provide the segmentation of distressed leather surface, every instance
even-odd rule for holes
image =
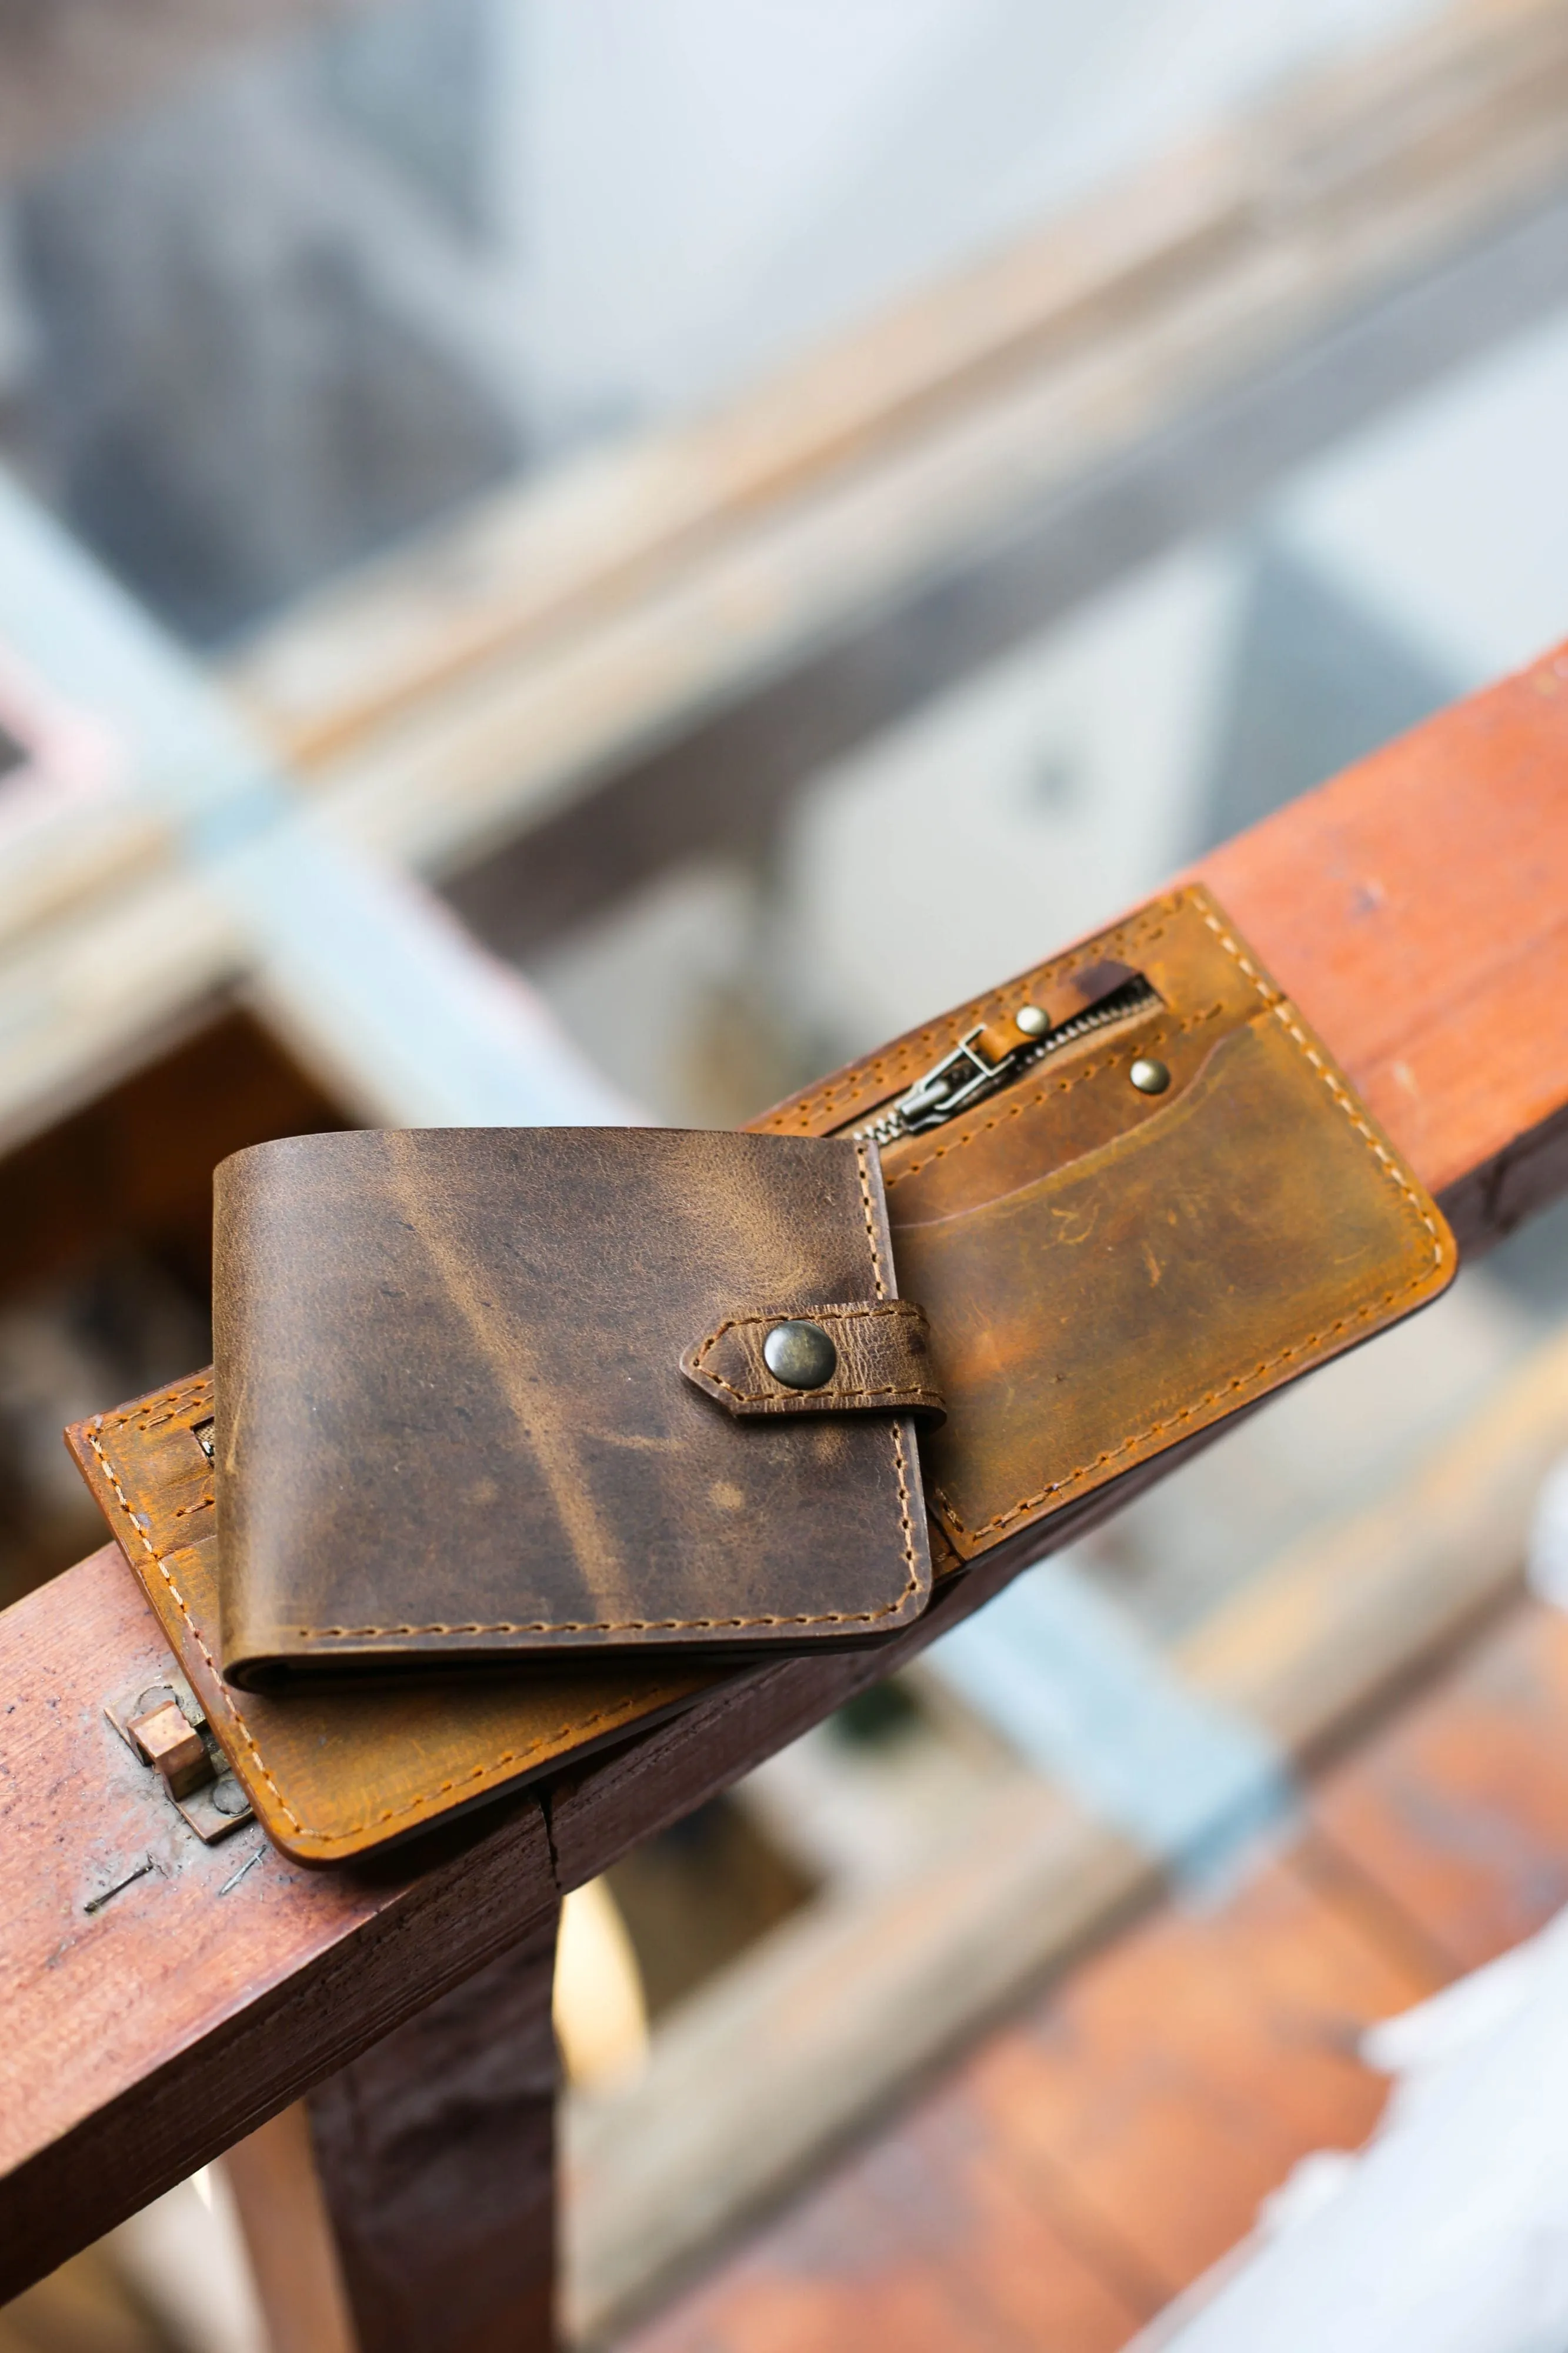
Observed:
[[[1016,1007],[1032,1001],[1063,1019],[1090,995],[1093,966],[1109,963],[1146,974],[1163,1004],[1062,1050],[945,1129],[890,1146],[881,1157],[903,1286],[928,1309],[950,1422],[921,1443],[937,1484],[931,1542],[939,1576],[985,1552],[1020,1567],[1150,1475],[1154,1454],[1192,1443],[1221,1417],[1423,1303],[1444,1287],[1455,1262],[1447,1226],[1289,1002],[1275,989],[1205,892],[1171,892],[1105,933],[944,1015],[763,1115],[755,1126],[780,1134],[851,1130],[887,1104],[977,1025],[1006,1039]],[[658,1669],[623,1655],[425,1686],[251,1698],[226,1691],[216,1668],[216,1593],[210,1475],[190,1430],[212,1415],[211,1385],[203,1377],[72,1429],[69,1441],[270,1835],[302,1860],[338,1861],[650,1724],[735,1670]],[[1304,1236],[1333,1237],[1320,1219],[1292,1240],[1299,1182],[1267,1159],[1301,1118],[1335,1134],[1325,1163],[1359,1240],[1349,1281],[1326,1261],[1318,1277],[1339,1303],[1316,1316]],[[1205,1282],[1167,1255],[1226,1198],[1244,1212],[1243,1283]],[[1257,1342],[1276,1291],[1262,1225],[1270,1216],[1288,1244],[1281,1329]],[[1175,1399],[1153,1335],[1180,1295],[1176,1354],[1188,1394]],[[1173,1072],[1165,1095],[1139,1096],[1125,1074],[1139,1052],[1159,1054]],[[1095,1191],[1121,1195],[1107,1229],[1069,1240]],[[1100,1283],[1061,1275],[1070,1253],[1093,1271],[1100,1249],[1110,1345],[1096,1349]],[[1225,1334],[1225,1379],[1203,1375],[1198,1318]],[[965,1285],[984,1283],[989,1324],[965,1306]],[[1234,1035],[1243,1042],[1209,1064],[1215,1044]],[[1063,1314],[1081,1315],[1083,1334],[1063,1332]]]
[[[215,1290],[216,1511],[222,1556],[222,1662],[228,1681],[254,1690],[293,1672],[439,1665],[603,1649],[797,1649],[896,1631],[924,1608],[931,1572],[912,1426],[896,1394],[825,1393],[816,1412],[739,1419],[680,1373],[691,1340],[761,1306],[776,1318],[814,1310],[845,1332],[895,1294],[877,1156],[865,1144],[657,1129],[369,1131],[283,1139],[235,1155],[216,1172]]]
[[[968,1559],[1388,1325],[1447,1287],[1457,1261],[1447,1225],[1294,1008],[1273,985],[1207,892],[1194,886],[1158,900],[1057,963],[972,1003],[777,1108],[763,1123],[777,1134],[855,1130],[976,1024],[1016,1039],[1015,1009],[1032,1001],[1055,1012],[1065,983],[1108,964],[1143,975],[1160,1001],[1049,1055],[949,1124],[883,1147],[881,1158],[900,1282],[925,1307],[948,1418],[923,1446],[929,1504],[959,1556]],[[1128,1077],[1135,1060],[1153,1057],[1171,1072],[1163,1093],[1141,1093]]]
[[[246,1694],[225,1683],[218,1662],[218,1570],[212,1467],[194,1432],[214,1419],[213,1378],[207,1372],[68,1428],[66,1441],[152,1603],[164,1632],[269,1838],[302,1863],[344,1863],[657,1721],[709,1687],[718,1672],[682,1664],[640,1666],[622,1657],[567,1660],[494,1676],[472,1670],[449,1679],[405,1679],[397,1686],[310,1687],[279,1696]]]
[[[681,1355],[681,1369],[687,1378],[738,1418],[866,1410],[907,1412],[927,1428],[943,1419],[946,1407],[932,1377],[929,1323],[919,1303],[897,1299],[848,1305],[815,1304],[792,1310],[790,1319],[777,1313],[731,1315]],[[834,1339],[837,1360],[832,1377],[817,1389],[788,1388],[773,1376],[763,1356],[768,1336],[781,1323],[798,1317],[816,1324]]]

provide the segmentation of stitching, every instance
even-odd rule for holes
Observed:
[[[933,1489],[946,1520],[963,1535],[981,1534],[1002,1526],[1144,1442],[1188,1421],[1226,1394],[1242,1391],[1272,1370],[1392,1305],[1426,1278],[1418,1275],[1408,1283],[1384,1294],[1381,1300],[1364,1304],[1350,1316],[1342,1317],[1262,1360],[1247,1375],[1237,1376],[1198,1400],[1099,1454],[1089,1461],[972,1530],[954,1511],[942,1489]]]
[[[947,1142],[934,1146],[925,1158],[914,1161],[889,1175],[884,1171],[884,1184],[889,1189],[933,1165],[936,1160],[962,1148],[1024,1112],[1044,1104],[1049,1099],[1065,1094],[1082,1082],[1176,1037],[1183,1036],[1223,1014],[1224,1004],[1219,1003],[1107,1055],[1103,1060],[1089,1062],[1068,1075],[1042,1087],[1032,1096],[1005,1103],[980,1123]]]
[[[89,1426],[86,1434],[123,1512],[145,1552],[157,1567],[209,1670],[221,1685],[223,1681],[220,1671],[165,1561],[132,1510],[118,1475],[101,1444],[97,1430]],[[297,1832],[311,1835],[283,1797],[237,1707],[228,1703],[230,1715],[277,1803]],[[120,1423],[132,1417],[121,1416]]]
[[[165,1562],[140,1524],[93,1426],[88,1426],[87,1436],[121,1506],[175,1601],[193,1639],[216,1681],[224,1710],[240,1732],[260,1774],[288,1820],[300,1836],[337,1844],[377,1824],[433,1808],[438,1799],[465,1783],[482,1780],[511,1764],[523,1762],[567,1734],[580,1736],[637,1710],[637,1702],[626,1702],[563,1724],[520,1748],[509,1749],[395,1808],[384,1808],[378,1813],[338,1830],[321,1830],[303,1822],[283,1798]],[[156,1405],[199,1398],[205,1401],[210,1387],[204,1376],[185,1389],[155,1399]],[[101,1428],[117,1428],[135,1420],[137,1409],[98,1419]],[[160,1422],[141,1425],[144,1430],[178,1419],[177,1404]]]
[[[94,1417],[94,1427],[109,1430],[118,1429],[131,1423],[139,1423],[139,1434],[144,1434],[180,1419],[180,1407],[194,1399],[205,1398],[210,1388],[210,1377],[203,1373],[183,1386],[138,1401],[132,1406],[110,1415]],[[170,1410],[154,1420],[142,1420],[141,1416],[152,1414],[160,1406],[167,1406]]]
[[[742,1391],[721,1375],[706,1368],[705,1359],[728,1332],[775,1322],[787,1311],[774,1310],[726,1318],[705,1339],[691,1360],[690,1373],[743,1403],[794,1403],[788,1397],[772,1389],[757,1392]],[[894,1299],[878,1304],[796,1309],[788,1313],[817,1322],[858,1323],[879,1318],[924,1323],[925,1317],[916,1303]],[[940,1407],[946,1403],[940,1393],[922,1385],[891,1382],[873,1387],[844,1388],[816,1392],[825,1406],[880,1397],[906,1397]]]
[[[1384,1176],[1394,1184],[1432,1240],[1434,1267],[1441,1269],[1445,1252],[1438,1227],[1408,1178],[1365,1119],[1357,1102],[1316,1050],[1290,1009],[1288,1000],[1263,979],[1234,938],[1223,927],[1215,913],[1200,904],[1199,909],[1207,926],[1252,982],[1261,1000],[1279,1020],[1329,1090],[1334,1101],[1378,1161]]]
[[[911,1514],[902,1432],[896,1419],[891,1430],[896,1476],[900,1497],[904,1555],[908,1572],[906,1586],[895,1607],[900,1607],[918,1588],[918,1567],[915,1535]],[[869,1178],[869,1146],[863,1140],[856,1144],[857,1162],[862,1207],[878,1301],[885,1300],[886,1290]]]
[[[927,1060],[939,1044],[949,1044],[976,1024],[1005,1009],[1021,989],[1069,976],[1073,972],[1120,949],[1152,944],[1163,936],[1167,919],[1180,908],[1185,893],[1178,892],[1131,915],[1125,923],[1089,939],[1071,952],[1030,969],[1016,980],[946,1015],[856,1067],[847,1073],[791,1101],[753,1126],[760,1132],[781,1132],[792,1122],[803,1132],[812,1133],[814,1115],[862,1097],[874,1081],[879,1091],[892,1087],[910,1068]]]
[[[871,1623],[900,1606],[907,1595],[901,1594],[897,1601],[870,1611],[719,1618],[574,1621],[497,1621],[481,1623],[300,1627],[294,1630],[301,1638],[348,1638],[460,1634],[481,1635],[540,1632],[606,1632],[654,1630],[704,1630],[773,1626]],[[907,1550],[909,1523],[905,1518]]]
[[[1127,1439],[971,1530],[941,1488],[932,1489],[944,1518],[961,1535],[976,1535],[998,1529],[1150,1440],[1196,1418],[1223,1397],[1246,1389],[1275,1369],[1386,1309],[1425,1284],[1428,1278],[1424,1270],[1394,1290],[1260,1361],[1249,1375],[1237,1375],[1189,1406]],[[1252,984],[1264,1007],[1279,1019],[1329,1090],[1335,1102],[1403,1197],[1407,1208],[1431,1235],[1433,1269],[1440,1271],[1446,1253],[1439,1228],[1407,1177],[1364,1118],[1353,1096],[1324,1061],[1292,1013],[1288,1000],[1263,977],[1220,921],[1194,894],[1193,903],[1212,933]]]
[[[856,1144],[857,1164],[863,1216],[869,1246],[877,1298],[879,1303],[887,1296],[876,1229],[868,1171],[868,1146],[863,1140]]]

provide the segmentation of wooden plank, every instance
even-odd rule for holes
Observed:
[[[554,2114],[558,2071],[551,2010],[557,1922],[553,1914],[529,1936],[391,2034],[312,2094],[309,2103],[314,2149],[352,2306],[355,2353],[546,2353],[553,2339],[555,2216]]]
[[[439,1852],[393,1854],[375,1873],[309,1875],[267,1847],[254,1828],[212,1848],[194,1840],[102,1716],[104,1700],[162,1674],[167,1652],[118,1548],[110,1546],[0,1615],[0,1688],[5,1692],[4,1778],[0,1784],[0,1975],[8,1989],[0,2077],[0,2167],[5,2174],[0,2300],[235,2141],[530,1930],[554,1907],[548,1841],[539,1802],[524,1797],[467,1826]]]
[[[100,1718],[101,1701],[160,1656],[127,1570],[107,1551],[0,1618],[0,1681],[17,1695],[4,1720],[5,1831],[0,1844],[0,1954],[16,1993],[9,2009],[0,2156],[9,2168],[0,2292],[13,2291],[149,2196],[205,2161],[514,1941],[553,1907],[559,1888],[589,1877],[658,1821],[671,1820],[915,1650],[1022,1561],[995,1558],[942,1599],[909,1640],[878,1654],[777,1667],[729,1685],[686,1717],[575,1777],[548,1799],[554,1854],[540,1802],[525,1797],[473,1820],[438,1854],[391,1857],[377,1875],[312,1877],[269,1855],[226,1893],[222,1850],[189,1851]],[[1400,1135],[1405,1099],[1387,1050],[1403,1028],[1422,1040],[1415,1151],[1423,1170],[1455,1192],[1473,1241],[1511,1215],[1516,1165],[1538,1186],[1562,1179],[1549,1139],[1568,1094],[1568,809],[1553,781],[1568,747],[1568,708],[1550,663],[1432,727],[1236,845],[1208,869],[1268,960],[1277,962]],[[1445,1034],[1473,1048],[1478,1003],[1516,1020],[1518,976],[1529,968],[1533,1050],[1523,1059],[1499,1046],[1495,1083],[1438,1050]],[[149,1854],[154,1864],[92,1914],[84,1905]]]
[[[1470,1248],[1510,1229],[1563,1188],[1568,1137],[1562,1078],[1568,1068],[1568,1001],[1559,994],[1568,944],[1563,762],[1568,744],[1568,647],[1395,743],[1205,859],[1198,870],[1334,1051],[1372,1110],[1401,1143]]]
[[[699,2296],[667,2321],[626,2340],[632,2353],[859,2353],[879,2343],[904,2353],[1114,2353],[1152,2309],[1150,2291],[1132,2263],[1105,2261],[1079,2230],[1039,2201],[1036,2183],[1016,2180],[981,2147],[961,2114],[922,2111],[895,2145],[881,2145],[805,2206],[793,2243],[782,2256],[772,2244],[725,2273],[722,2294]],[[887,2260],[890,2242],[899,2247],[896,2265]]]

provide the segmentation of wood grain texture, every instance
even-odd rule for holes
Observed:
[[[554,2108],[558,2071],[551,2009],[557,1923],[552,1915],[515,1946],[388,2036],[312,2094],[309,2105],[318,2168],[333,2225],[353,2317],[356,2353],[548,2353],[553,2339],[555,2206]]]
[[[0,1619],[4,1835],[0,1841],[0,1962],[10,1988],[0,2154],[7,2167],[0,2292],[12,2292],[266,2118],[503,1949],[554,1909],[559,1889],[589,1877],[650,1829],[679,1816],[917,1649],[1030,1556],[996,1556],[888,1652],[783,1666],[738,1680],[679,1720],[570,1778],[544,1804],[527,1797],[475,1818],[437,1854],[398,1853],[379,1877],[311,1877],[269,1854],[225,1894],[226,1852],[188,1843],[99,1716],[103,1699],[159,1662],[162,1650],[129,1572],[109,1548]],[[1552,659],[1438,720],[1204,862],[1203,872],[1421,1168],[1454,1205],[1471,1245],[1497,1233],[1568,1176],[1568,677]],[[154,1864],[97,1912],[83,1905],[150,1854]]]
[[[1503,1233],[1561,1189],[1568,1168],[1568,804],[1563,785],[1568,748],[1568,647],[1498,686],[1456,706],[1207,857],[1198,870],[1334,1051],[1373,1112],[1405,1150],[1469,1250]]]
[[[982,2044],[955,2071],[652,2323],[616,2340],[623,2353],[858,2353],[866,2344],[942,2345],[945,2353],[1071,2353],[1116,2345],[1250,2230],[1258,2202],[1313,2147],[1355,2146],[1380,2113],[1385,2088],[1355,2057],[1357,2031],[1542,1926],[1564,1899],[1568,1806],[1560,1728],[1568,1697],[1568,1628],[1552,1612],[1522,1605],[1329,1776],[1295,1851],[1215,1908],[1165,1914],[1098,1954]],[[1087,2293],[1094,2283],[1132,2316],[1112,2322]]]
[[[0,1616],[0,1689],[6,1693],[0,1807],[0,1978],[8,1989],[0,2070],[0,2166],[5,2169],[0,2296],[11,2294],[244,2135],[554,1912],[548,1837],[538,1803],[521,1798],[432,1853],[405,1851],[377,1874],[312,1874],[287,1862],[249,1829],[210,1849],[191,1834],[101,1715],[105,1697],[164,1672],[168,1653],[118,1549],[110,1546]]]

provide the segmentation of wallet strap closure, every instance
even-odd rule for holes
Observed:
[[[914,1301],[894,1300],[757,1311],[730,1315],[681,1356],[680,1369],[687,1378],[738,1418],[822,1413],[869,1412],[911,1415],[932,1426],[945,1419],[945,1402],[931,1374],[929,1325],[923,1311]]]

